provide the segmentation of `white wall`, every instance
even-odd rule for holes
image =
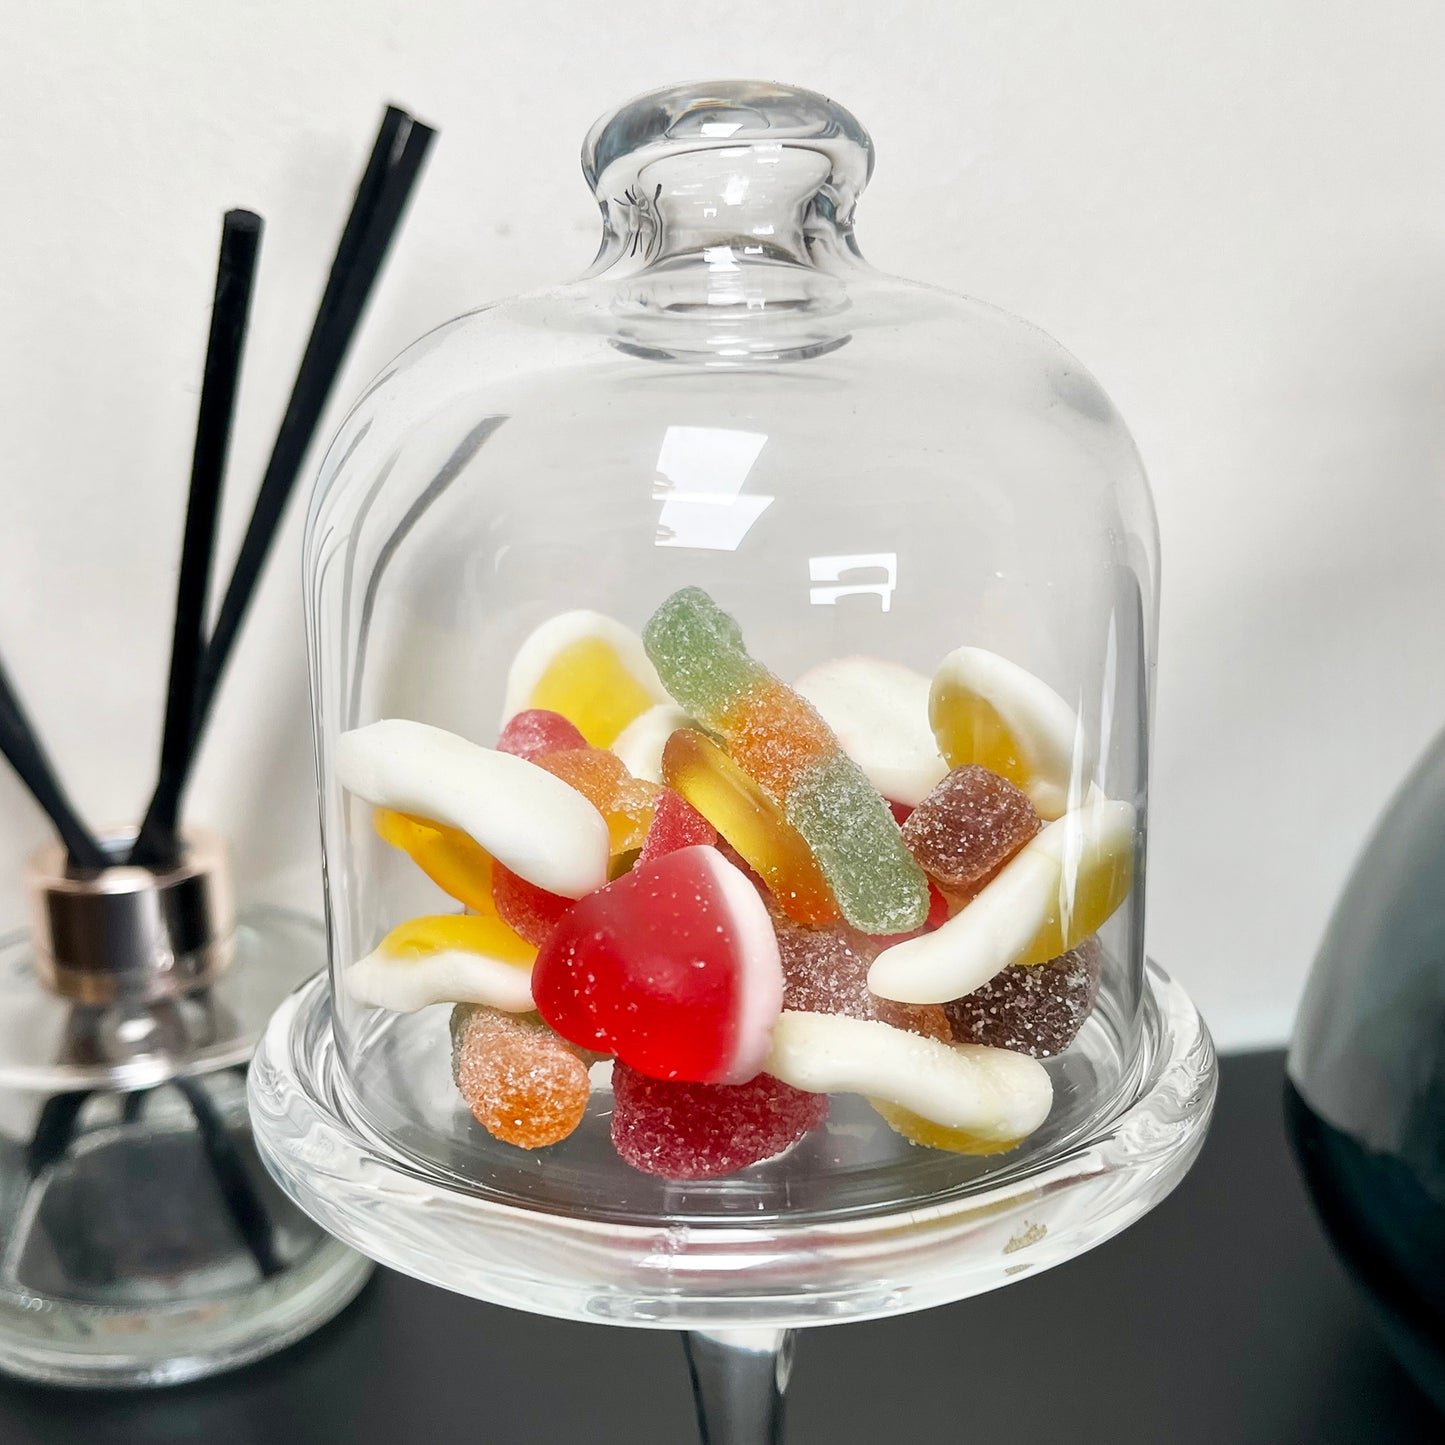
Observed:
[[[1445,508],[1445,10],[1427,0],[1225,0],[1194,7],[1125,0],[1031,3],[730,0],[724,7],[457,0],[9,1],[0,32],[0,642],[81,802],[96,820],[133,818],[143,803],[157,743],[174,573],[220,211],[249,204],[269,218],[226,519],[235,546],[352,187],[384,100],[393,98],[443,129],[414,211],[339,391],[343,402],[414,334],[479,301],[568,277],[591,259],[596,221],[574,154],[594,115],[638,90],[677,79],[736,73],[788,79],[836,94],[871,127],[881,159],[861,216],[861,239],[875,263],[991,299],[1050,329],[1095,371],[1131,423],[1156,486],[1166,559],[1150,906],[1150,948],[1194,990],[1224,1043],[1281,1039],[1329,908],[1368,822],[1445,714],[1442,547]],[[299,619],[298,506],[235,666],[193,795],[193,815],[229,829],[249,888],[312,899],[316,865]],[[46,830],[16,783],[0,775],[0,924],[20,921],[19,862]]]

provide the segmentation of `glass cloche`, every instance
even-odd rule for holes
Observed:
[[[582,159],[604,219],[598,259],[577,283],[467,313],[413,345],[360,399],[328,454],[310,510],[306,562],[332,973],[277,1017],[252,1086],[259,1134],[287,1188],[329,1226],[383,1261],[481,1297],[559,1315],[686,1328],[736,1357],[768,1357],[761,1331],[920,1307],[986,1289],[1107,1237],[1169,1189],[1199,1147],[1214,1082],[1209,1040],[1186,997],[1143,957],[1147,767],[1159,558],[1149,490],[1128,431],[1094,380],[1048,336],[986,305],[875,272],[861,257],[853,217],[874,162],[870,137],[842,106],[804,89],[733,81],[664,89],[630,101],[589,133]]]

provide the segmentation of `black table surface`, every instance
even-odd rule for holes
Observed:
[[[1281,1123],[1282,1055],[1261,1052],[1225,1059],[1216,1120],[1200,1161],[1174,1194],[1134,1228],[1085,1256],[991,1294],[924,1314],[807,1332],[801,1339],[791,1392],[789,1445],[937,1442],[1067,1442],[1071,1445],[1331,1445],[1380,1440],[1396,1445],[1445,1440],[1445,1424],[1399,1369],[1372,1328],[1366,1306],[1325,1244],[1288,1154]],[[489,1307],[381,1271],[350,1310],[309,1340],[262,1364],[213,1380],[160,1392],[78,1392],[0,1381],[0,1442],[79,1445],[203,1442],[207,1445],[451,1445],[691,1445],[695,1438],[685,1366],[677,1338],[667,1333],[564,1323]]]

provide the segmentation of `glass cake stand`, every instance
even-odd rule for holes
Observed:
[[[1203,1143],[1216,1091],[1216,1060],[1208,1030],[1184,990],[1156,965],[1148,965],[1140,1037],[1119,1086],[1088,1114],[1042,1130],[1003,1167],[907,1147],[862,1100],[835,1100],[825,1133],[741,1178],[676,1183],[642,1178],[596,1149],[579,1149],[571,1171],[552,1159],[546,1172],[477,1130],[477,1152],[496,1182],[481,1183],[476,1159],[445,1167],[408,1151],[403,1123],[381,1128],[360,1106],[338,1061],[327,980],[321,975],[292,995],[274,1017],[251,1064],[249,1105],[260,1154],[288,1196],[323,1228],[380,1263],[482,1301],[566,1319],[685,1331],[703,1438],[711,1445],[750,1445],[780,1441],[792,1330],[919,1310],[971,1297],[1070,1259],[1114,1236],[1163,1199],[1187,1171]],[[406,1090],[435,1099],[452,1092],[443,1047],[423,1054],[418,1035],[372,1041],[373,1068],[404,1074]],[[1055,1069],[1081,1072],[1124,1045],[1117,1021],[1100,1009]],[[605,1120],[612,1103],[604,1087],[594,1089],[588,1112]]]
[[[594,266],[577,282],[471,311],[416,342],[357,400],[317,478],[305,540],[307,627],[325,859],[330,976],[296,995],[272,1024],[251,1077],[258,1145],[290,1197],[325,1226],[379,1260],[457,1291],[545,1314],[686,1331],[705,1437],[713,1444],[778,1438],[789,1330],[956,1301],[1077,1253],[1125,1226],[1170,1188],[1201,1143],[1214,1083],[1208,1035],[1186,998],[1143,955],[1149,732],[1157,609],[1158,537],[1144,469],[1120,416],[1081,365],[1038,330],[978,302],[873,270],[862,257],[854,217],[875,156],[860,121],[825,95],[768,82],[724,81],[638,96],[596,124],[582,152],[604,227]]]

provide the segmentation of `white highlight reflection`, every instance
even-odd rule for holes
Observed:
[[[657,546],[729,551],[735,550],[753,525],[775,499],[769,495],[744,495],[742,490],[752,468],[767,441],[767,434],[719,428],[668,426],[657,461],[658,478],[653,495],[662,502],[655,542]]]
[[[813,557],[809,559],[809,582],[838,583],[839,585],[810,587],[809,600],[812,605],[835,605],[841,597],[861,595],[878,596],[884,613],[891,611],[891,599],[897,585],[897,553],[847,554]],[[883,579],[876,581],[840,583],[840,579],[847,572],[876,569],[884,573]]]

